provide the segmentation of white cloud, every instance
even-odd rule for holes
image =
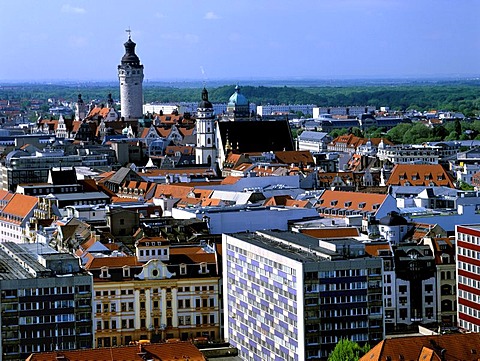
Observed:
[[[83,8],[71,6],[70,4],[64,4],[61,9],[61,11],[65,13],[84,14],[86,13],[86,10]]]
[[[220,17],[213,12],[207,12],[204,17],[204,19],[209,20],[213,20],[220,19]]]
[[[155,18],[161,19],[165,18],[165,15],[159,12],[156,12],[154,15]]]

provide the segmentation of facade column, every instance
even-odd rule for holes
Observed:
[[[171,298],[172,310],[172,325],[174,328],[178,327],[178,318],[177,311],[178,303],[177,296],[178,290],[175,286],[174,288],[172,288],[171,292],[172,300]]]
[[[166,303],[167,303],[166,296],[166,288],[161,288],[161,324],[165,325],[166,328],[167,320],[167,310]]]
[[[140,323],[140,292],[138,289],[134,289],[134,311],[135,315],[134,322],[135,329],[138,330],[141,328]]]
[[[152,326],[153,328],[152,317],[152,305],[151,294],[151,290],[150,288],[146,288],[145,291],[145,296],[146,300],[145,304],[146,312],[146,326],[149,330]]]

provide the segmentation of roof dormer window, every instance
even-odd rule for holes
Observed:
[[[125,278],[129,278],[130,276],[130,267],[126,266],[124,266],[123,269],[123,277]]]
[[[364,207],[365,209],[366,203],[365,202],[361,202],[360,204],[359,202],[359,208],[363,209]]]
[[[200,268],[199,272],[200,274],[204,274],[208,273],[207,263],[206,262],[202,262],[201,264],[200,262]]]
[[[186,275],[187,273],[187,265],[185,264],[180,264],[180,275]]]
[[[111,276],[108,272],[108,267],[104,266],[105,267],[101,267],[100,274],[100,278],[110,278]]]

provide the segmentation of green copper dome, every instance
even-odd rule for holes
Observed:
[[[247,99],[244,95],[240,93],[240,87],[237,85],[235,88],[235,92],[229,99],[228,106],[248,106],[249,104],[248,100]]]

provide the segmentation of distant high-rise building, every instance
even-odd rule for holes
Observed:
[[[135,48],[136,44],[132,41],[129,34],[128,41],[124,44],[125,48],[125,53],[118,68],[118,73],[120,85],[121,115],[124,119],[135,118],[141,118],[143,115],[143,93],[142,86],[144,77],[143,68],[144,68],[135,52]]]
[[[214,112],[212,103],[208,99],[208,91],[204,88],[202,92],[202,101],[198,104],[196,124],[197,144],[195,149],[196,161],[197,164],[208,164],[213,165],[216,159],[215,122]]]

